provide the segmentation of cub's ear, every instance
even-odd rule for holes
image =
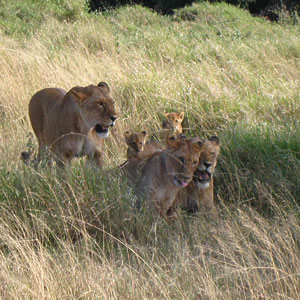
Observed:
[[[167,118],[169,115],[169,113],[165,112],[163,112],[163,115]]]
[[[218,137],[217,136],[213,136],[209,138],[209,142],[210,141],[217,146],[220,145],[220,141]]]
[[[82,103],[86,100],[89,95],[84,87],[76,86],[77,87],[73,87],[70,91],[70,92],[76,99],[78,101],[81,103]]]
[[[104,89],[109,93],[110,93],[110,89],[109,85],[105,82],[99,82],[97,86],[103,88]]]
[[[141,134],[145,137],[147,133],[145,132],[147,131],[142,131]]]
[[[129,131],[126,131],[124,134],[126,144],[130,143],[130,137],[131,135]]]
[[[184,118],[184,112],[180,112],[179,115],[179,116],[181,119],[182,121]]]

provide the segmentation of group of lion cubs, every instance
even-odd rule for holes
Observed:
[[[146,141],[146,132],[136,133],[125,132],[125,140],[128,146],[127,161],[119,167],[129,178],[134,185],[138,194],[144,194],[147,203],[156,210],[159,215],[166,219],[176,216],[178,206],[188,211],[195,211],[199,208],[207,208],[217,219],[218,215],[213,198],[213,176],[220,148],[219,139],[214,136],[207,140],[199,138],[188,138],[182,135],[182,122],[184,118],[184,112],[180,113],[166,113],[162,126],[165,133],[165,142],[151,141]],[[50,150],[51,156],[49,162],[51,166],[54,159],[59,166],[69,165],[74,157],[86,156],[88,160],[94,160],[98,166],[102,167],[104,139],[108,136],[110,127],[114,126],[117,116],[114,105],[114,101],[110,94],[110,89],[107,83],[101,82],[97,85],[91,85],[84,87],[76,86],[68,91],[58,88],[49,88],[43,89],[34,94],[29,103],[29,115],[32,127],[38,140],[39,147],[37,160],[40,160],[44,150]],[[140,207],[142,202],[138,201],[136,205]]]

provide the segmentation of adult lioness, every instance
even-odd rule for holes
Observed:
[[[184,140],[169,138],[167,141],[167,149],[160,152],[156,152],[144,161],[141,172],[141,178],[138,184],[138,191],[145,194],[147,203],[154,207],[161,217],[166,219],[173,216],[174,210],[170,213],[170,208],[172,208],[177,194],[180,190],[186,187],[192,179],[199,162],[199,158],[202,150],[202,143],[199,142],[195,143],[190,140]]]
[[[214,186],[213,181],[213,176],[217,162],[217,158],[219,154],[220,150],[220,143],[219,139],[215,135],[208,140],[201,141],[203,144],[198,166],[194,174],[193,179],[189,184],[186,189],[182,190],[178,195],[176,200],[178,205],[185,210],[189,212],[194,212],[202,208],[203,208],[210,213],[216,218],[218,218],[218,213],[214,203],[214,194],[213,190]]]
[[[70,163],[73,157],[88,155],[88,158],[93,158],[100,168],[102,165],[102,154],[104,139],[109,135],[109,127],[114,125],[117,118],[114,106],[114,102],[110,95],[110,89],[106,82],[100,82],[97,86],[91,85],[84,87],[76,86],[67,92],[62,89],[56,88],[48,88],[38,91],[31,99],[29,105],[29,115],[32,127],[37,137],[39,145],[38,158],[40,158],[43,151],[48,148],[53,155],[58,165],[63,166]]]

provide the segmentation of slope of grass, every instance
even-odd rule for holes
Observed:
[[[87,15],[83,1],[25,1],[6,1],[0,17],[0,159],[0,212],[1,298],[63,298],[166,299],[251,299],[255,298],[296,299],[299,294],[300,253],[299,249],[300,147],[299,139],[300,91],[300,27],[273,23],[253,17],[245,11],[222,3],[212,5],[204,2],[179,10],[171,17],[161,16],[141,6],[125,7],[100,15]],[[72,168],[65,173],[42,166],[37,171],[19,162],[20,152],[28,147],[28,133],[32,131],[27,114],[28,101],[37,90],[50,86],[68,89],[76,85],[94,84],[105,80],[111,87],[120,116],[112,135],[106,142],[105,169],[110,169],[124,161],[126,152],[123,134],[125,130],[146,130],[151,135],[158,135],[163,111],[186,111],[184,125],[187,135],[200,136],[219,135],[222,145],[215,183],[216,200],[222,219],[220,224],[215,224],[201,215],[183,216],[168,225],[145,211],[138,213],[131,207],[136,198],[123,178],[111,172],[102,174],[92,168],[86,167],[84,159],[75,161]]]

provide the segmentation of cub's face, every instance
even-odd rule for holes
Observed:
[[[173,112],[171,113],[164,113],[164,116],[167,118],[163,121],[162,126],[162,128],[166,130],[169,130],[177,134],[181,134],[182,132],[182,124],[184,117],[184,112],[176,113],[177,112]]]
[[[129,131],[126,131],[125,134],[125,138],[126,144],[136,152],[143,151],[144,149],[145,144],[146,140],[146,131],[142,131],[141,133],[131,133],[131,135]]]
[[[199,189],[204,189],[208,188],[211,180],[213,176],[217,162],[217,158],[219,154],[220,150],[220,143],[218,138],[214,136],[208,140],[205,140],[203,144],[202,151],[197,168],[194,174],[193,179]]]
[[[169,138],[167,142],[168,142],[167,149],[164,154],[165,158],[164,164],[171,182],[176,186],[182,188],[186,187],[193,177],[193,175],[199,163],[199,158],[202,150],[198,145],[187,140],[186,141],[180,140],[173,140]]]
[[[110,127],[115,125],[115,123],[117,116],[114,105],[114,101],[110,95],[110,90],[107,84],[101,81],[97,86],[91,85],[84,87],[74,87],[71,91],[75,97],[80,106],[81,117],[82,117],[86,125],[90,130],[94,129],[97,134],[102,138],[106,138],[108,136]]]

